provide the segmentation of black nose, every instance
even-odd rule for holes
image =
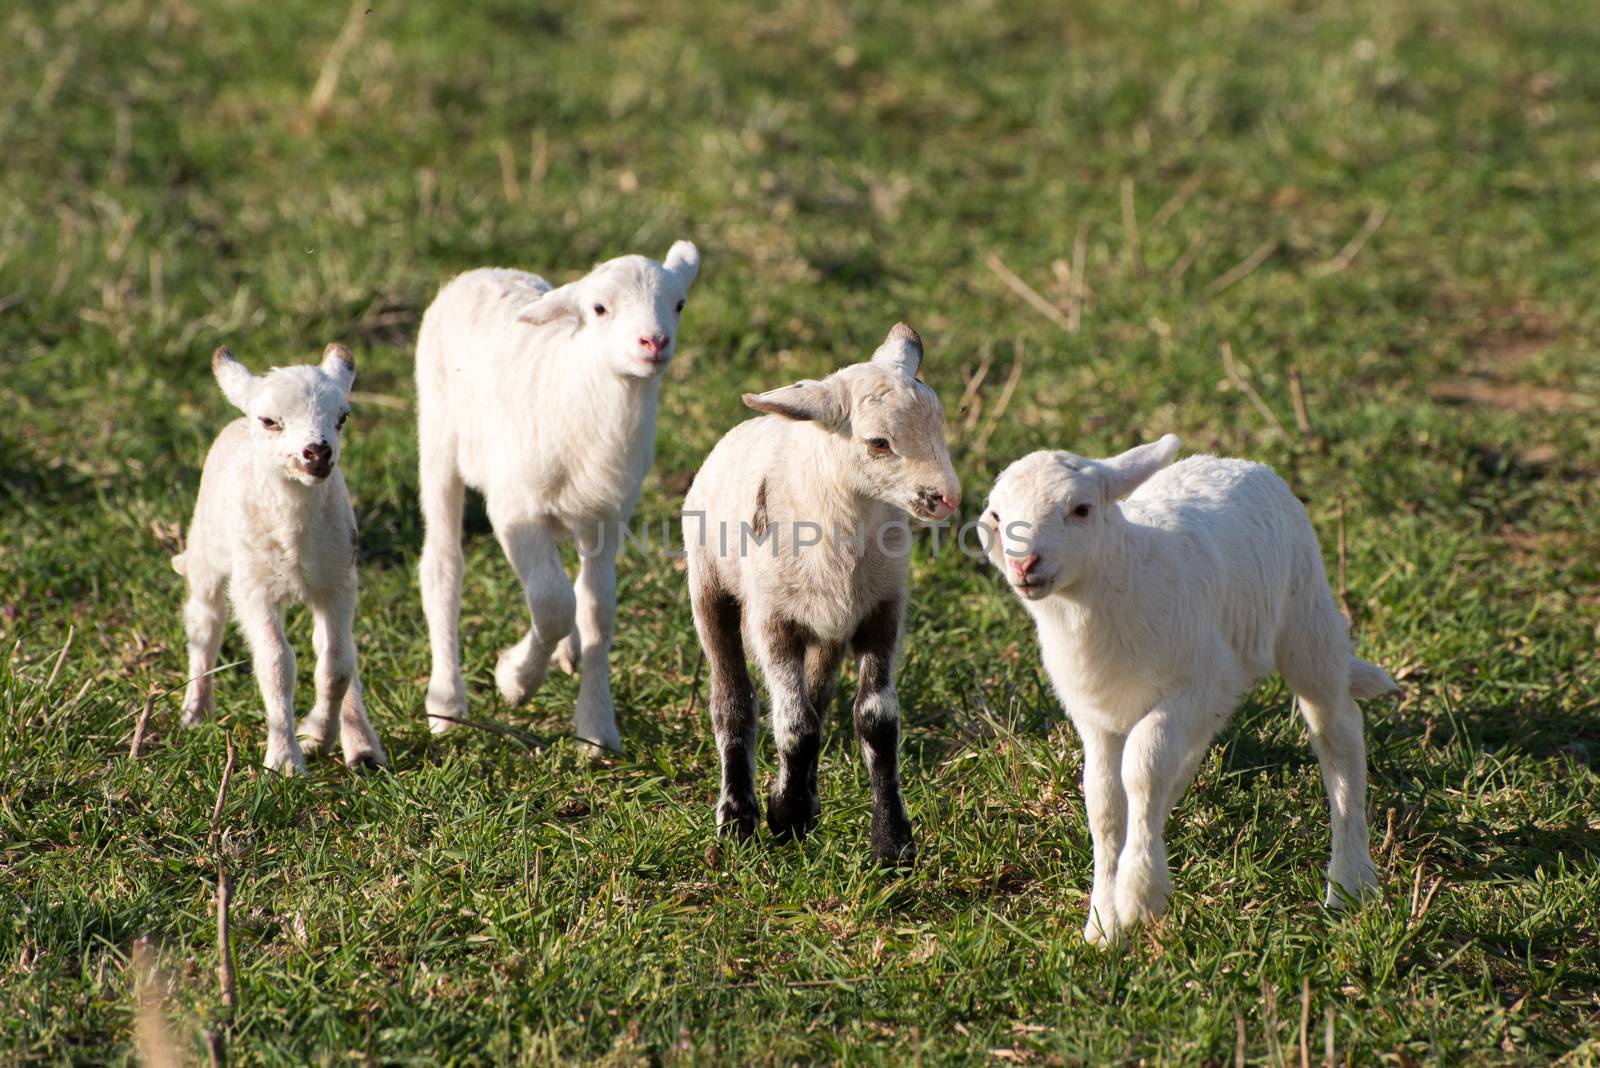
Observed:
[[[326,465],[331,458],[331,446],[325,442],[318,442],[306,446],[302,453],[303,458],[310,464],[319,465]]]

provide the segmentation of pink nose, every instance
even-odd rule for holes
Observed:
[[[1032,554],[1024,558],[1009,558],[1011,568],[1018,578],[1025,578],[1035,570],[1039,562],[1038,554]]]
[[[655,334],[657,335],[642,336],[638,339],[640,346],[645,349],[652,355],[660,355],[670,341],[665,335]]]
[[[960,502],[960,495],[943,494],[940,499],[943,506],[950,514],[954,514],[958,507]]]

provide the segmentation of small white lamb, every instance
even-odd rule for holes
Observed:
[[[984,519],[989,554],[1036,621],[1043,658],[1052,683],[1084,746],[1084,792],[1094,847],[1094,877],[1085,939],[1097,944],[1165,911],[1170,888],[1163,826],[1211,741],[1230,717],[1242,692],[1275,668],[1299,698],[1329,798],[1333,838],[1326,902],[1331,907],[1376,888],[1365,811],[1366,772],[1361,713],[1355,701],[1399,691],[1386,671],[1353,656],[1346,622],[1330,593],[1317,540],[1302,504],[1271,468],[1243,460],[1196,456],[1170,466],[1180,441],[1171,434],[1110,459],[1088,460],[1066,452],[1039,451],[1014,462],[996,481]]]
[[[574,722],[578,738],[613,750],[622,748],[609,683],[609,656],[616,616],[616,552],[654,454],[655,423],[662,371],[671,359],[685,299],[698,271],[699,253],[689,241],[677,241],[661,264],[637,254],[606,261],[581,279],[557,288],[536,275],[505,269],[478,269],[458,276],[443,287],[423,318],[417,352],[421,501],[426,530],[419,572],[432,652],[432,672],[425,702],[431,730],[442,734],[467,715],[457,636],[464,563],[460,539],[465,486],[482,491],[495,533],[524,587],[532,625],[524,638],[500,654],[495,681],[506,702],[520,703],[542,685],[552,655],[565,670],[582,669]],[[577,540],[582,556],[575,591],[562,566],[559,544],[569,536]]]
[[[848,646],[860,664],[854,722],[872,785],[871,855],[882,864],[907,864],[916,853],[898,782],[899,705],[894,688],[894,662],[904,613],[911,539],[907,513],[935,523],[951,516],[959,504],[960,488],[943,438],[943,411],[933,390],[915,378],[922,356],[921,340],[906,324],[898,324],[868,362],[847,367],[818,382],[809,380],[743,399],[749,407],[772,414],[743,423],[724,436],[707,458],[684,501],[684,537],[694,618],[711,670],[710,708],[721,761],[722,787],[716,815],[720,833],[750,837],[759,814],[754,788],[758,706],[744,658],[748,644],[765,676],[780,767],[768,801],[767,824],[776,835],[804,837],[821,813],[816,781],[822,715],[831,703],[840,663]]]
[[[278,368],[256,377],[222,347],[213,354],[213,372],[227,399],[246,414],[223,429],[207,455],[186,549],[172,560],[174,569],[186,578],[189,669],[181,722],[190,727],[204,720],[213,706],[212,671],[223,635],[226,596],[250,645],[267,718],[266,767],[289,774],[306,772],[303,751],[330,746],[335,722],[347,765],[386,766],[389,760],[364,712],[352,629],[357,599],[357,528],[338,460],[355,366],[349,349],[329,344],[319,365]],[[315,705],[296,735],[294,716],[295,655],[283,632],[282,606],[298,600],[310,605],[317,658]]]

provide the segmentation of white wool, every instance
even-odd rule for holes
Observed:
[[[579,738],[614,749],[621,746],[609,683],[609,651],[615,628],[617,534],[637,503],[643,478],[652,464],[660,374],[673,355],[683,302],[699,268],[695,246],[679,240],[661,264],[636,254],[610,260],[576,281],[556,289],[536,275],[505,269],[471,270],[445,285],[423,317],[416,359],[422,506],[426,527],[420,577],[434,660],[426,703],[431,729],[443,733],[467,714],[457,637],[464,562],[460,545],[463,489],[469,486],[484,493],[489,518],[525,589],[532,625],[522,641],[500,654],[496,682],[506,701],[521,702],[541,685],[553,652],[564,666],[582,673],[574,723]],[[560,561],[559,544],[576,536],[585,551],[574,592]]]
[[[189,677],[183,705],[183,724],[193,726],[209,715],[213,702],[212,670],[224,632],[224,598],[230,599],[250,646],[266,710],[268,733],[265,765],[286,773],[305,772],[303,750],[329,745],[336,722],[347,763],[387,764],[387,757],[363,710],[353,634],[357,590],[355,521],[341,467],[340,429],[348,412],[348,394],[355,372],[353,357],[343,346],[329,345],[320,365],[280,368],[255,377],[223,347],[213,355],[214,374],[229,400],[246,414],[225,427],[208,453],[185,551],[173,560],[174,569],[187,578],[185,616],[189,646]],[[296,734],[294,718],[295,657],[283,631],[282,606],[303,600],[313,612],[316,656],[316,703]]]
[[[1302,504],[1269,467],[1241,460],[1198,456],[1170,465],[1179,439],[1172,435],[1112,458],[1092,461],[1064,452],[1036,452],[1012,464],[997,480],[985,516],[991,558],[1036,620],[1044,666],[1085,748],[1084,790],[1095,847],[1095,874],[1085,938],[1098,943],[1165,910],[1169,889],[1163,826],[1208,746],[1250,684],[1277,669],[1300,700],[1329,795],[1334,838],[1326,902],[1332,907],[1375,886],[1364,807],[1366,771],[1361,719],[1355,700],[1397,689],[1386,672],[1353,656],[1346,623],[1329,590],[1318,544]]]

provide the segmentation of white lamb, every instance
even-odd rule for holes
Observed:
[[[749,646],[766,680],[780,767],[768,803],[768,825],[777,835],[803,837],[818,819],[817,769],[821,716],[831,703],[838,669],[847,647],[859,658],[859,684],[853,717],[872,785],[871,855],[882,864],[909,864],[916,852],[898,781],[899,704],[894,689],[894,662],[906,601],[910,535],[907,513],[935,522],[948,518],[958,507],[960,491],[943,436],[943,413],[935,391],[915,378],[922,356],[921,340],[907,325],[898,324],[868,362],[847,367],[818,382],[809,380],[743,399],[749,407],[772,414],[746,422],[724,436],[703,464],[684,503],[684,535],[694,620],[711,669],[711,713],[721,760],[722,788],[716,816],[720,832],[750,837],[759,814],[754,788],[758,708],[744,658]]]
[[[434,733],[446,732],[467,715],[458,640],[462,579],[461,521],[465,486],[482,491],[496,536],[523,584],[532,624],[524,639],[501,652],[495,674],[499,691],[508,703],[521,703],[543,683],[552,654],[568,672],[582,667],[574,724],[578,738],[611,749],[621,748],[609,681],[609,651],[616,627],[616,552],[652,459],[661,374],[672,356],[682,310],[700,261],[694,244],[678,240],[661,264],[637,254],[606,261],[581,279],[557,288],[536,275],[505,269],[472,270],[446,283],[423,317],[417,352],[421,501],[426,530],[419,574],[432,651],[432,671],[425,704]],[[563,568],[559,546],[566,537],[576,538],[582,555],[575,591]]]
[[[363,709],[353,633],[357,593],[357,531],[340,461],[340,431],[349,413],[348,395],[356,369],[349,349],[329,344],[319,365],[278,368],[256,377],[222,347],[213,354],[213,372],[227,399],[246,414],[224,428],[208,453],[185,551],[172,559],[174,569],[186,578],[189,675],[183,706],[183,725],[195,726],[210,713],[213,703],[212,676],[225,625],[224,598],[230,599],[253,654],[254,671],[265,705],[268,733],[265,766],[289,774],[306,772],[303,751],[330,745],[336,722],[345,761],[349,765],[387,766],[387,756]],[[295,656],[283,630],[282,606],[302,600],[312,609],[317,660],[315,705],[296,735],[294,716]]]
[[[1329,799],[1333,839],[1326,903],[1333,908],[1376,887],[1365,812],[1366,766],[1359,700],[1399,690],[1385,670],[1353,656],[1346,622],[1330,593],[1317,540],[1303,506],[1271,468],[1245,461],[1197,455],[1169,467],[1180,441],[1169,435],[1110,459],[1089,460],[1064,452],[1039,451],[1014,462],[996,481],[984,519],[990,555],[1037,623],[1043,659],[1053,684],[1084,745],[1084,792],[1094,847],[1094,877],[1085,939],[1102,944],[1142,921],[1164,914],[1170,890],[1163,826],[1209,745],[1249,686],[1276,668],[1300,700]]]

